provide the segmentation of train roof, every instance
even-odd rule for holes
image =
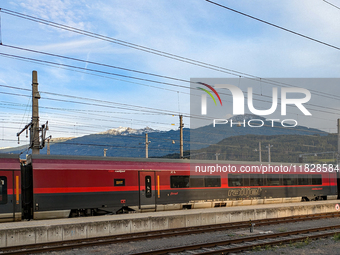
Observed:
[[[275,162],[267,163],[269,162],[249,161],[231,161],[217,160],[219,161],[213,160],[203,160],[181,159],[176,159],[154,158],[144,158],[122,157],[114,157],[82,156],[58,155],[50,155],[32,154],[27,157],[28,163],[32,160],[38,159],[47,160],[71,160],[94,161],[115,161],[146,162],[182,163],[191,164],[189,163],[196,164],[232,164],[255,165],[266,164],[279,165],[289,165],[293,164],[296,165],[301,165],[301,163],[287,163]]]

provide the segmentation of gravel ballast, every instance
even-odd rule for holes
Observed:
[[[186,245],[234,239],[250,235],[249,229],[239,229],[235,230],[219,231],[192,235],[149,240],[134,242],[113,244],[111,245],[91,247],[80,249],[46,253],[45,254],[71,255],[104,254],[123,255],[146,251],[156,250],[178,246],[184,246]],[[309,240],[302,242],[273,247],[267,247],[261,248],[257,247],[250,251],[243,252],[237,254],[250,254],[254,255],[263,254],[297,254],[301,255],[306,254],[340,254],[340,240],[335,240],[333,237],[316,240]],[[255,224],[255,236],[259,231],[263,232],[270,231],[274,233],[280,233],[309,228],[314,228],[326,226],[340,225],[340,218],[333,218],[331,219],[325,219],[291,223],[282,224],[258,227]]]

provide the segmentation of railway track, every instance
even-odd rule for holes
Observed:
[[[264,247],[268,246],[279,245],[301,241],[315,239],[325,237],[333,236],[340,233],[340,225],[335,226],[326,227],[307,229],[275,234],[268,234],[249,237],[235,239],[231,239],[224,241],[205,243],[187,246],[171,248],[167,249],[159,250],[155,250],[148,252],[136,253],[132,255],[153,255],[172,254],[179,253],[182,255],[191,254],[189,255],[197,254],[204,255],[223,254],[227,254],[233,252],[238,252],[242,251],[249,250],[255,247]]]
[[[129,234],[118,235],[84,239],[38,244],[1,248],[0,255],[5,254],[19,254],[40,253],[45,252],[87,247],[91,246],[106,245],[117,243],[125,242],[138,241],[148,239],[164,238],[168,237],[184,235],[197,234],[214,231],[222,231],[234,229],[249,228],[251,222],[247,221],[238,222],[201,226],[184,228],[170,229],[158,231],[153,231]],[[257,226],[261,226],[287,223],[312,220],[339,217],[340,213],[338,211],[333,213],[327,213],[308,215],[295,216],[270,219],[256,220],[250,221]],[[157,251],[153,251],[150,253],[140,253],[143,254],[166,254],[164,253],[154,253]],[[246,242],[251,242],[249,241],[243,241],[241,237],[239,243]],[[279,233],[283,236],[289,232]],[[266,238],[271,235],[262,235]],[[233,242],[237,242],[238,239],[234,239]],[[183,249],[186,247],[179,247],[178,249]],[[254,245],[251,247],[258,246],[262,246],[260,245]],[[212,246],[216,246],[218,244],[212,244]],[[338,227],[340,233],[340,224]],[[210,253],[212,254],[218,254],[220,253]],[[202,253],[205,254],[211,254],[209,253]],[[268,243],[263,245],[269,245]],[[278,234],[272,234],[275,235],[280,235]]]

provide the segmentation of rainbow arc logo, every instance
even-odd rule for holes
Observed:
[[[206,115],[207,113],[207,103],[206,94],[202,94],[201,99],[201,113],[202,115]],[[197,82],[197,83],[207,87],[209,89],[216,95],[222,107],[222,102],[220,97],[219,95],[213,87],[207,84],[201,82]],[[212,93],[208,90],[204,88],[198,87],[196,88],[199,89],[207,93],[213,100],[216,106],[217,106],[216,100],[215,99]]]
[[[211,90],[217,97],[218,98],[221,105],[222,107],[222,102],[220,97],[219,95],[213,87],[207,84],[200,82],[197,83],[205,86]],[[211,92],[206,89],[200,87],[196,87],[199,89],[207,93],[213,100],[215,104],[216,105],[217,105],[216,101],[214,97]]]

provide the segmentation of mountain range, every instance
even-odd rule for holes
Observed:
[[[73,155],[100,156],[104,156],[104,149],[107,149],[106,154],[109,157],[145,157],[145,134],[148,133],[148,153],[149,157],[162,157],[169,154],[179,153],[179,130],[160,131],[147,127],[143,129],[134,129],[127,127],[120,127],[115,129],[111,129],[97,134],[93,134],[75,138],[61,139],[50,142],[50,153],[53,155]],[[282,127],[281,122],[275,122],[267,121],[263,118],[255,115],[246,115],[242,116],[235,116],[229,119],[235,123],[240,122],[238,125],[220,124],[213,127],[212,124],[194,129],[183,128],[183,151],[202,149],[217,143],[226,138],[231,137],[249,135],[309,135],[326,135],[329,133],[323,131],[302,126],[290,127]],[[250,119],[261,119],[264,124],[262,127],[251,127],[242,123],[244,119],[246,124]],[[8,148],[4,150],[0,150],[0,153],[19,153],[26,149],[22,147],[15,148]],[[46,155],[47,151],[46,146],[39,152]],[[252,125],[256,126],[255,121]]]

